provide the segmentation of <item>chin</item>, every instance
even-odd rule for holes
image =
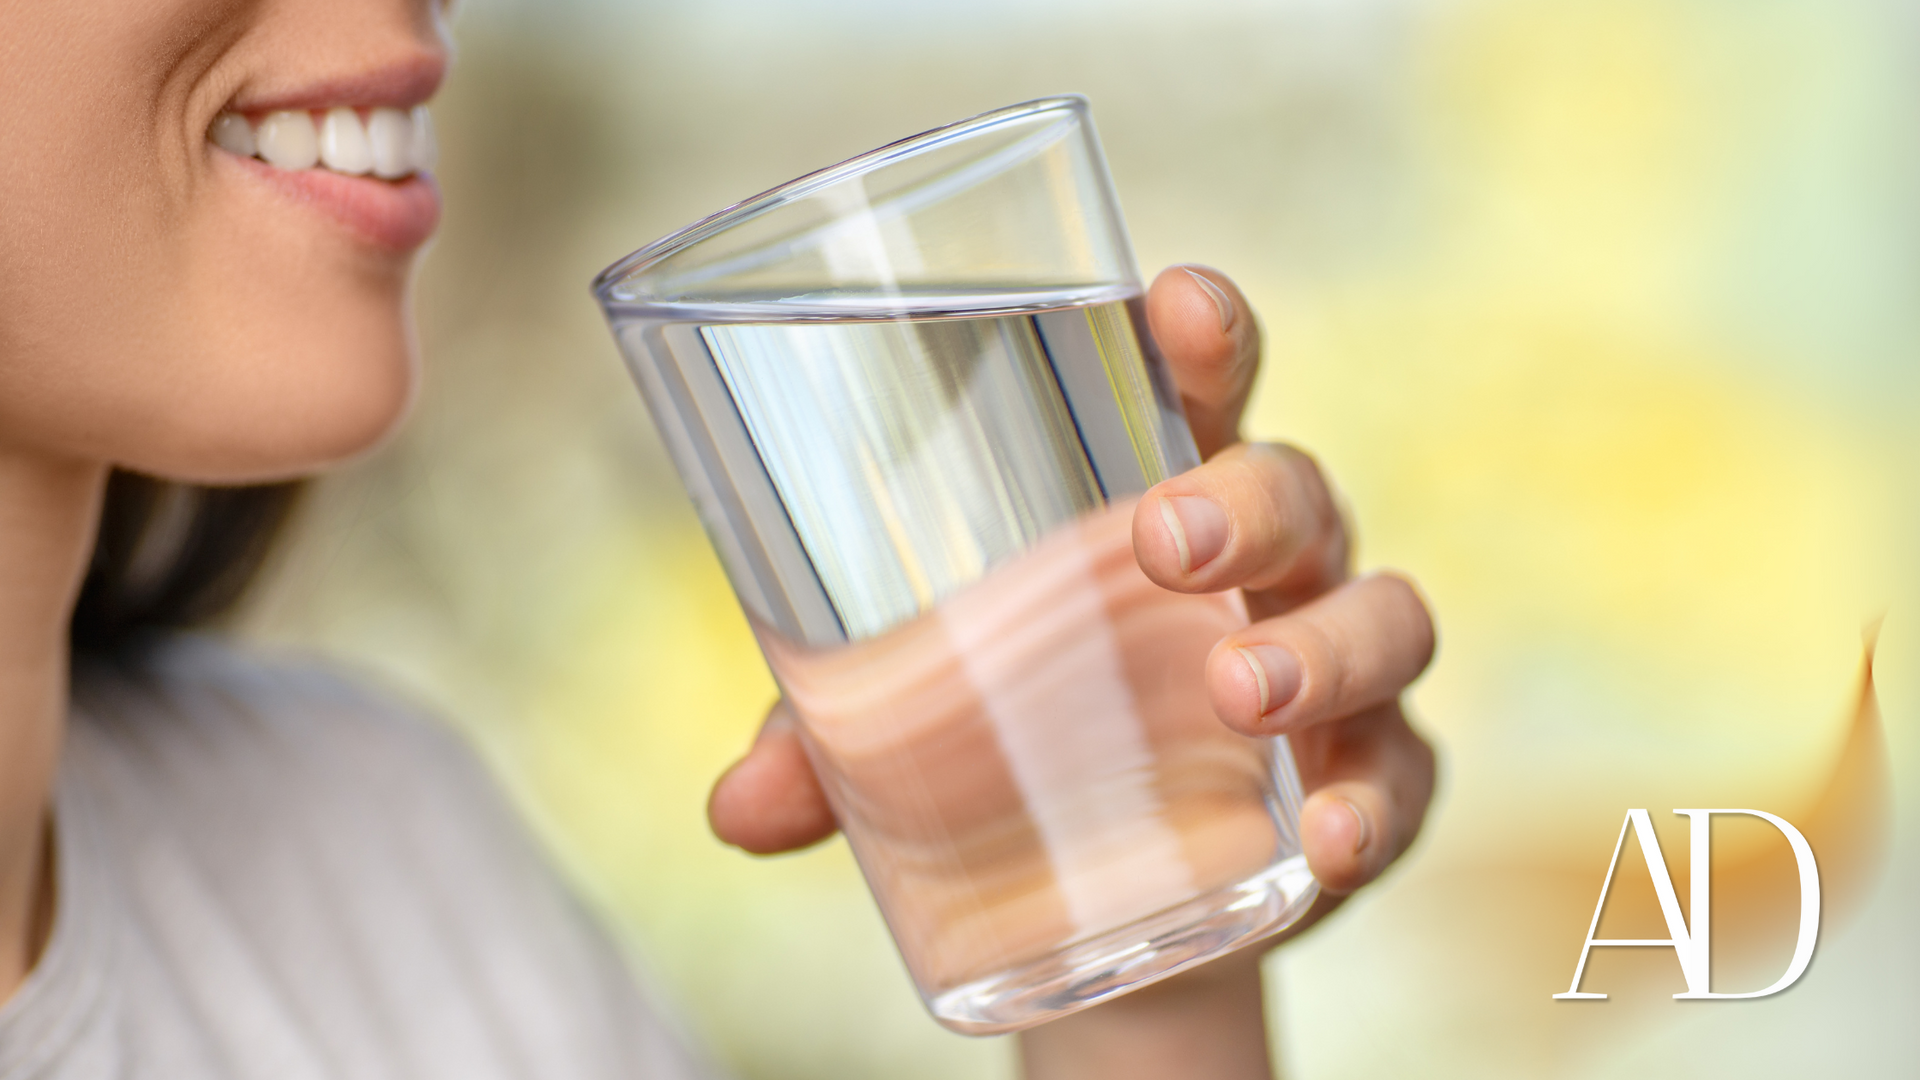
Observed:
[[[158,455],[141,471],[181,481],[214,485],[262,483],[310,475],[367,454],[383,444],[399,426],[412,405],[414,380],[407,374],[339,396],[287,400],[252,412],[246,421],[210,429],[179,431],[169,438],[170,452]]]
[[[199,346],[197,356],[175,349],[176,369],[188,376],[145,411],[161,426],[130,444],[126,466],[172,479],[211,484],[258,483],[307,475],[367,453],[388,438],[407,414],[417,391],[419,366],[408,316],[404,265],[385,265],[370,273],[320,273],[327,260],[303,274],[274,274],[281,267],[256,266],[256,289],[246,305],[211,303],[178,329],[174,342]],[[239,282],[227,281],[224,288],[197,290],[197,296],[229,297],[247,291]]]
[[[122,429],[127,435],[101,455],[121,467],[171,480],[216,485],[259,483],[305,476],[366,454],[387,439],[406,417],[418,387],[418,365],[403,323],[396,317],[377,333],[344,333],[337,323],[331,333],[292,338],[275,349],[263,342],[214,351],[198,373],[139,405],[141,420]]]
[[[297,417],[304,429],[298,432],[268,431],[242,433],[253,438],[235,438],[236,432],[224,432],[201,451],[180,455],[153,468],[141,468],[136,471],[189,483],[217,486],[258,484],[311,476],[373,452],[387,440],[408,409],[404,401],[386,410],[366,410],[353,415],[327,418],[327,422],[316,424],[311,413]]]

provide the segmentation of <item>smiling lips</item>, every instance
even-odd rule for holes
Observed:
[[[407,252],[429,238],[439,216],[439,194],[428,174],[438,155],[430,116],[423,105],[407,110],[391,107],[357,108],[338,106],[326,109],[270,111],[256,120],[237,112],[222,112],[208,129],[210,142],[241,160],[241,165],[300,201],[313,205],[377,246]]]

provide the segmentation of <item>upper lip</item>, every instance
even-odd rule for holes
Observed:
[[[328,76],[294,87],[266,85],[244,89],[226,106],[225,111],[255,115],[277,111],[317,110],[338,107],[388,107],[409,108],[429,100],[444,78],[449,58],[440,51],[422,51],[406,58],[365,72]]]

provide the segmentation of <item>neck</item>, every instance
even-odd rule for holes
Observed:
[[[44,945],[51,927],[52,889],[48,818],[51,793],[67,707],[68,619],[89,558],[106,470],[101,465],[16,453],[0,447],[0,1003],[8,1000],[24,981]]]

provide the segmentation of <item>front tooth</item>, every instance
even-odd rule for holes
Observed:
[[[416,106],[411,112],[412,140],[410,156],[415,169],[421,171],[431,171],[437,163],[438,147],[429,112],[425,106]]]
[[[281,111],[268,114],[256,129],[255,136],[258,154],[270,164],[280,168],[297,170],[314,167],[318,160],[317,132],[311,117],[306,111]]]
[[[212,125],[210,134],[213,142],[222,149],[243,157],[252,157],[256,150],[253,128],[244,117],[235,113],[221,113]]]
[[[318,145],[319,160],[330,170],[351,175],[364,175],[373,167],[373,156],[367,132],[353,109],[345,107],[336,107],[327,112],[319,132]]]
[[[372,109],[367,124],[367,133],[371,151],[372,170],[374,175],[386,179],[396,179],[412,172],[411,145],[413,138],[413,126],[406,113],[390,106]]]

